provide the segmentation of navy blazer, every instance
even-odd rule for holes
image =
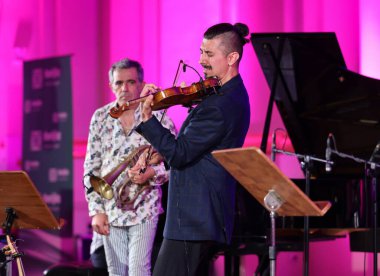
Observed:
[[[249,125],[250,115],[249,100],[247,92],[240,75],[237,75],[221,87],[218,94],[207,97],[191,111],[182,126],[177,138],[161,125],[154,116],[146,122],[139,125],[136,130],[146,138],[161,154],[171,167],[169,184],[167,213],[164,231],[165,239],[182,240],[212,240],[225,243],[229,243],[231,239],[234,218],[236,181],[213,157],[211,152],[215,150],[242,147]]]

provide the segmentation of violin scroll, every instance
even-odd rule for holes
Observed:
[[[109,114],[112,118],[116,119],[120,117],[124,111],[128,110],[130,105],[130,104],[128,101],[127,103],[122,105],[123,106],[116,106],[111,108],[109,112]]]

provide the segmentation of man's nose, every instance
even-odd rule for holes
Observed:
[[[123,91],[127,91],[128,89],[128,83],[127,82],[123,82],[122,87]]]
[[[202,53],[199,58],[199,62],[198,60],[199,64],[202,64],[204,60],[203,57]]]
[[[199,64],[203,64],[206,63],[207,57],[206,53],[202,52],[201,54],[200,52],[199,60]]]

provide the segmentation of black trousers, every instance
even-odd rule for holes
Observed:
[[[208,276],[210,262],[221,247],[217,242],[211,241],[184,241],[164,239],[161,246],[155,265],[153,272],[153,276]]]

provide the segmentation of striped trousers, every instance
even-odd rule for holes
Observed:
[[[103,236],[103,240],[107,264],[108,270],[110,276],[151,276],[151,254],[157,226],[158,218],[154,219],[138,225],[121,227],[110,226],[110,234],[107,236]]]

